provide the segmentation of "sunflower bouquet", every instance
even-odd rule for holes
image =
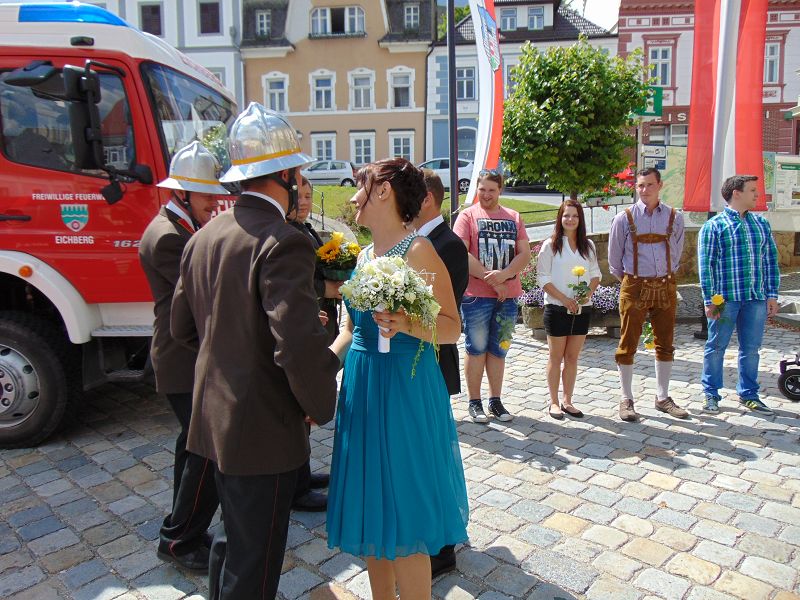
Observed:
[[[342,232],[333,232],[330,240],[321,246],[317,251],[317,258],[323,275],[326,279],[334,281],[343,281],[349,279],[356,264],[361,248],[357,243],[346,241]]]

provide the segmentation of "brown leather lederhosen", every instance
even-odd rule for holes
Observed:
[[[625,210],[631,236],[633,249],[633,270],[632,277],[642,282],[640,299],[643,304],[665,309],[673,301],[670,293],[668,284],[672,284],[673,275],[671,261],[670,239],[672,234],[676,211],[672,206],[666,233],[662,234],[654,233],[638,234],[636,226],[630,208]],[[638,276],[638,244],[654,244],[662,242],[665,246],[667,269],[667,275],[663,277],[656,277],[644,278]]]

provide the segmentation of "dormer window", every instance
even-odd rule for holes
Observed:
[[[416,3],[404,3],[404,29],[407,30],[418,31],[420,26],[420,4],[415,2]]]
[[[342,35],[363,35],[365,31],[365,21],[364,10],[358,6],[347,6],[349,7],[315,8],[311,13],[311,37],[318,37]]]
[[[500,29],[504,31],[517,30],[517,12],[516,8],[503,8],[500,12]]]
[[[540,6],[535,7],[528,7],[528,30],[542,30],[544,27],[544,7]]]
[[[256,35],[260,37],[270,37],[272,19],[271,10],[257,10],[255,13],[256,31]]]

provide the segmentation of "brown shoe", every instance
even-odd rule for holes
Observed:
[[[620,401],[619,411],[619,415],[621,420],[630,422],[634,422],[638,420],[638,416],[634,409],[634,403],[632,399],[627,399],[627,398]]]
[[[671,397],[667,397],[667,399],[659,401],[656,397],[655,408],[660,411],[668,414],[673,417],[682,419],[686,418],[690,415],[686,410],[681,408],[673,401]]]

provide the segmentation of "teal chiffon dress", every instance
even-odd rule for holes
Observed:
[[[358,556],[392,559],[418,553],[437,554],[443,546],[467,541],[468,503],[460,451],[448,393],[431,344],[426,343],[412,379],[412,364],[421,340],[402,334],[391,337],[390,353],[378,353],[378,329],[370,312],[357,311],[347,306],[354,327],[352,344],[346,359],[337,409],[327,516],[328,545]],[[404,256],[414,236],[409,236],[386,254]]]

